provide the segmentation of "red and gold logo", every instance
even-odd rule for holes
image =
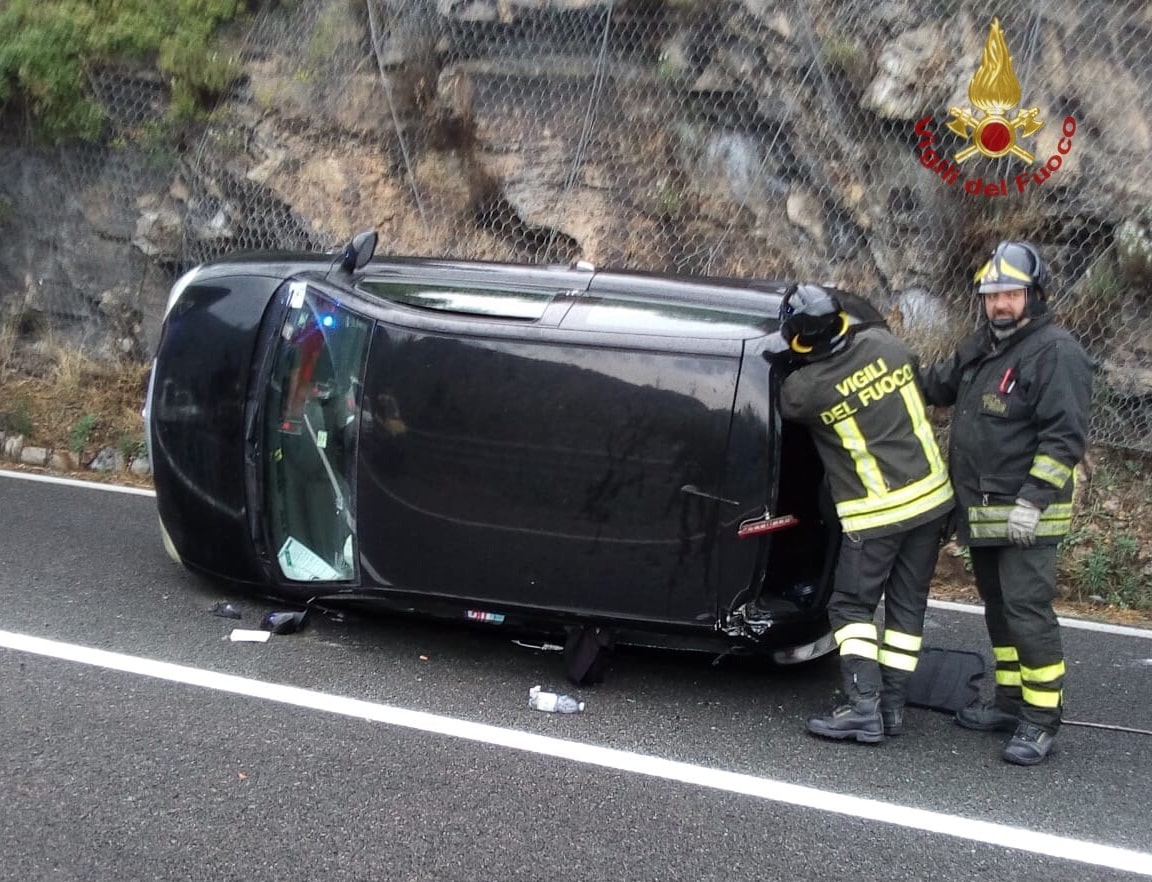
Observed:
[[[1004,32],[997,18],[993,18],[981,62],[968,87],[968,95],[972,104],[983,113],[979,118],[968,108],[951,107],[947,129],[971,143],[954,154],[954,161],[961,163],[978,153],[989,158],[997,158],[1010,154],[1031,165],[1035,160],[1035,155],[1020,145],[1017,139],[1031,137],[1043,127],[1044,122],[1038,119],[1039,107],[1020,108],[1010,120],[1007,114],[1021,102],[1021,88],[1014,71]]]

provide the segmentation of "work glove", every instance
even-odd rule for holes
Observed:
[[[1010,541],[1015,545],[1021,547],[1029,547],[1034,544],[1041,513],[1040,509],[1026,500],[1018,498],[1008,516],[1007,523],[1007,534]]]

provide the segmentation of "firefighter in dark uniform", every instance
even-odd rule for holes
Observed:
[[[1085,452],[1092,384],[1092,364],[1073,336],[1052,323],[1046,304],[1047,271],[1039,252],[1028,242],[1003,241],[975,277],[986,323],[959,344],[955,355],[920,374],[927,401],[935,405],[954,405],[950,435],[950,468],[958,499],[957,540],[969,547],[977,589],[985,605],[986,622],[995,660],[995,698],[990,705],[978,702],[957,712],[957,722],[968,729],[1014,733],[1001,754],[1007,762],[1030,766],[1045,760],[1061,721],[1065,666],[1058,621],[1052,606],[1055,595],[1056,547],[1071,525],[1074,468]]]
[[[823,464],[843,534],[828,615],[839,648],[843,688],[849,702],[828,716],[810,718],[807,730],[818,736],[872,743],[902,732],[906,685],[918,661],[929,586],[938,556],[942,527],[955,502],[945,463],[937,446],[918,384],[913,356],[904,344],[882,326],[853,325],[833,289],[801,284],[788,291],[781,307],[781,338],[774,359],[786,358],[793,368],[781,385],[781,416],[808,426]],[[879,634],[874,615],[882,595],[885,599],[884,631]]]

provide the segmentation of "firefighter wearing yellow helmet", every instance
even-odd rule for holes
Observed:
[[[1047,304],[1048,272],[1042,257],[1030,242],[1002,241],[974,278],[985,322],[960,343],[954,356],[921,372],[921,381],[929,403],[953,407],[950,435],[949,466],[958,501],[957,541],[969,546],[976,585],[985,606],[985,618],[995,660],[995,694],[992,703],[976,703],[957,712],[957,722],[968,729],[1012,733],[1002,752],[1004,761],[1030,766],[1045,760],[1061,723],[1065,666],[1058,621],[1052,606],[1055,595],[1056,547],[1071,525],[1074,468],[1085,452],[1092,384],[1092,363],[1078,342],[1066,331],[1052,323]]]

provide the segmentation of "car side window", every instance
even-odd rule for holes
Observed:
[[[762,335],[770,316],[638,297],[589,296],[585,298],[568,314],[563,326],[594,331],[699,338],[749,338]]]
[[[358,282],[358,288],[377,297],[402,305],[421,309],[475,316],[531,321],[540,320],[555,299],[557,292],[544,290],[520,289],[486,289],[457,285],[443,285],[374,279],[365,279]]]

